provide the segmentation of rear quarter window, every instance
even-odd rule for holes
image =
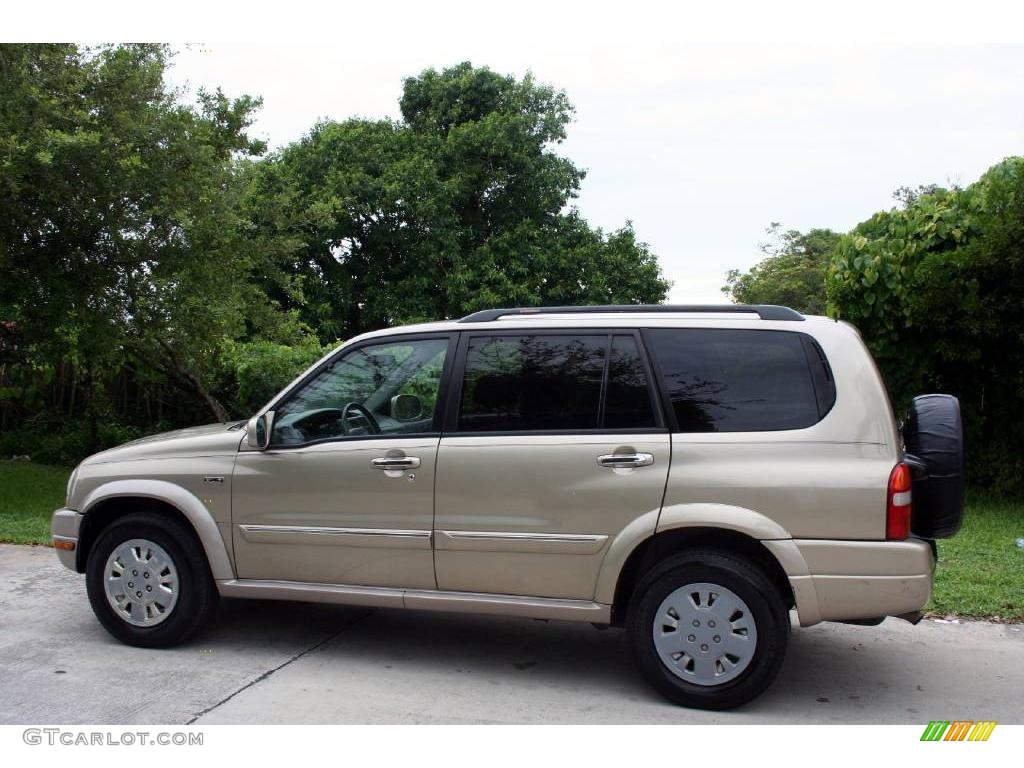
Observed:
[[[645,332],[645,337],[658,364],[663,384],[680,432],[731,432],[791,430],[806,428],[819,422],[835,403],[835,389],[828,363],[818,345],[806,334],[788,331],[732,329],[652,329]]]

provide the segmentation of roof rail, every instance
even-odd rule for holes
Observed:
[[[788,307],[773,305],[726,304],[718,305],[683,305],[637,304],[628,305],[557,306],[551,307],[491,309],[479,311],[461,318],[458,322],[463,323],[491,322],[503,317],[542,314],[589,314],[612,313],[755,313],[763,320],[788,321],[801,321],[805,319],[803,315]]]

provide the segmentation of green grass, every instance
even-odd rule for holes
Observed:
[[[64,505],[66,485],[70,474],[69,469],[21,461],[0,461],[0,542],[10,542],[24,544],[50,544],[50,517],[53,511]]]
[[[927,610],[934,616],[952,615],[979,618],[997,618],[1003,621],[1024,621],[1024,549],[1016,548],[1015,539],[1024,536],[1024,503],[989,499],[976,495],[969,498],[963,526],[957,537],[939,542],[939,562],[933,598]],[[0,541],[28,544],[49,544],[49,515],[63,504],[69,469],[26,462],[0,461]]]
[[[956,537],[938,542],[939,562],[932,601],[928,608],[929,613],[940,616],[951,615],[1012,621],[1024,621],[1024,550],[1016,546],[1015,539],[1024,537],[1024,502],[989,499],[972,494],[968,499],[963,525]]]

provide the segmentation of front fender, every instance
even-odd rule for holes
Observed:
[[[111,498],[128,497],[139,497],[150,498],[170,504],[188,519],[196,533],[204,550],[214,579],[219,580],[234,579],[235,575],[225,544],[214,519],[201,500],[183,487],[164,480],[127,479],[112,481],[99,486],[89,492],[80,505],[80,510],[84,516],[98,504]]]

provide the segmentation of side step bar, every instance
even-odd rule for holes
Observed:
[[[432,590],[339,585],[266,580],[232,579],[217,582],[219,593],[225,597],[288,600],[358,606],[491,614],[540,619],[552,619],[606,624],[611,622],[611,606],[585,600]]]

